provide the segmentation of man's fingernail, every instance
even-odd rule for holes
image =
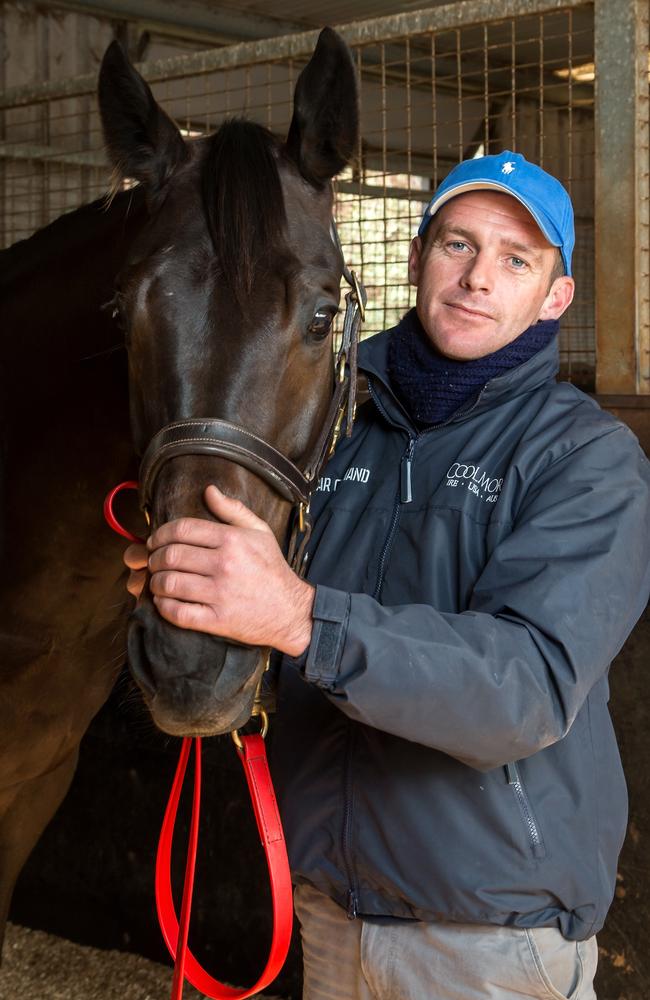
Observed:
[[[152,536],[149,536],[146,540],[146,547],[150,552],[153,548]]]

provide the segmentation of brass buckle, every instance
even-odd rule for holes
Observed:
[[[343,420],[348,406],[345,403],[340,406],[333,429],[332,438],[328,454],[328,459],[332,457],[334,453],[340,437]]]
[[[363,301],[359,281],[355,270],[350,271],[353,281],[354,291],[357,301],[362,322],[365,321],[365,305]]]
[[[300,533],[304,532],[305,528],[305,519],[309,512],[309,502],[300,502],[298,511],[299,527]]]

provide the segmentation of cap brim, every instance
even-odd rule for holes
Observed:
[[[495,190],[507,194],[520,202],[533,218],[541,232],[552,246],[561,247],[562,243],[557,234],[550,231],[534,209],[519,195],[508,186],[495,181],[488,181],[474,180],[459,184],[442,193],[439,197],[428,206],[425,216],[429,218],[424,226],[424,219],[419,228],[418,233],[421,236],[427,227],[431,219],[444,204],[459,194],[475,190]]]

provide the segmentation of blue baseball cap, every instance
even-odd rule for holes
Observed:
[[[560,182],[537,165],[529,162],[520,154],[507,150],[499,154],[483,156],[463,161],[454,167],[438,187],[425,211],[417,233],[422,237],[434,214],[450,199],[465,192],[484,189],[501,191],[514,197],[527,209],[550,244],[559,248],[567,275],[571,275],[571,259],[575,241],[574,218],[573,208],[569,194]]]

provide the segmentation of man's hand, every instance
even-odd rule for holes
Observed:
[[[314,588],[296,575],[287,564],[270,528],[239,500],[228,498],[214,486],[208,486],[205,495],[206,504],[220,523],[193,518],[182,518],[160,526],[147,542],[149,553],[150,587],[154,601],[161,615],[176,626],[210,633],[253,645],[272,646],[294,657],[303,652],[311,638]],[[125,561],[131,570],[128,589],[137,596],[143,587],[142,546],[130,546],[125,553]]]

